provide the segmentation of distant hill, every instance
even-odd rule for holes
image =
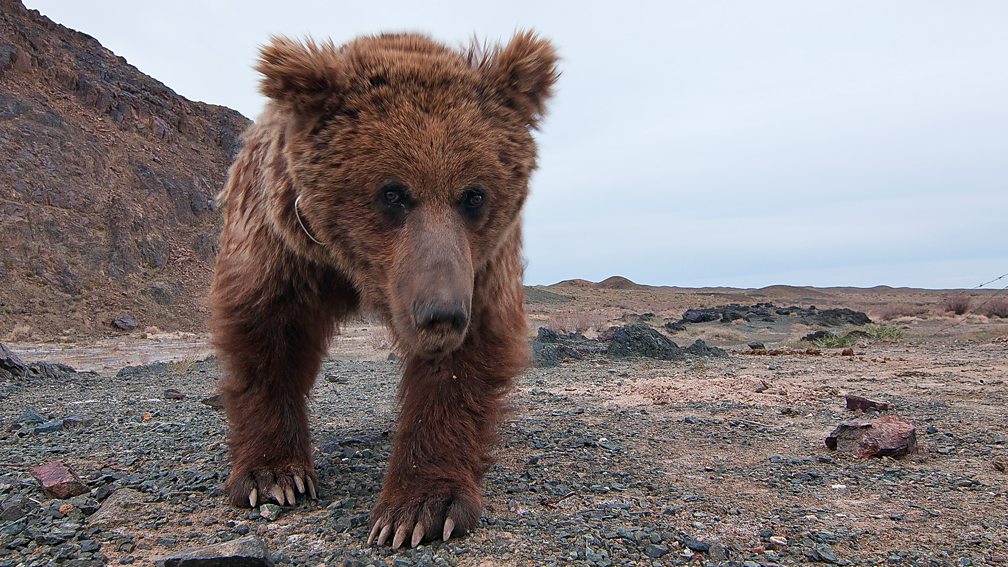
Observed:
[[[14,0],[0,0],[0,160],[4,165],[0,170],[0,340],[11,334],[42,338],[111,332],[110,321],[119,314],[130,314],[140,326],[155,325],[164,330],[202,330],[205,313],[203,301],[212,273],[219,217],[214,198],[223,184],[229,164],[239,148],[239,135],[250,121],[232,109],[187,100],[118,57],[89,36],[63,27]]]
[[[601,281],[597,285],[598,287],[608,289],[618,289],[622,290],[633,289],[642,289],[648,287],[634,282],[626,277],[614,275]]]

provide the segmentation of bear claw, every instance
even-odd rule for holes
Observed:
[[[306,468],[300,468],[289,472],[275,472],[271,470],[259,470],[244,474],[232,474],[225,487],[230,496],[230,501],[236,506],[254,508],[266,502],[275,502],[282,506],[295,506],[299,495],[306,500],[318,500],[316,485],[317,481],[313,480],[314,471]]]
[[[394,550],[399,549],[406,541],[406,537],[411,532],[409,523],[398,524],[393,533],[393,524],[386,515],[380,520],[375,522],[372,527],[367,540],[367,546],[376,543],[380,546],[389,542]],[[424,521],[419,521],[412,526],[412,531],[409,541],[409,547],[414,548],[421,543],[432,526]],[[442,541],[447,542],[455,532],[456,522],[450,515],[444,521],[441,537]]]

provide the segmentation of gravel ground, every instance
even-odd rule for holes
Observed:
[[[317,466],[323,486],[320,502],[291,509],[237,510],[226,505],[220,488],[227,472],[224,414],[203,400],[212,395],[218,372],[213,360],[129,367],[115,374],[59,373],[0,383],[0,565],[154,564],[158,558],[190,548],[255,535],[264,540],[276,564],[378,565],[733,564],[994,564],[1008,561],[1008,477],[1003,470],[1006,457],[1008,343],[1003,340],[939,341],[910,340],[858,348],[858,356],[750,356],[737,351],[726,358],[671,360],[597,358],[526,372],[515,391],[513,416],[504,425],[498,463],[486,477],[486,508],[479,529],[467,537],[400,552],[365,545],[368,514],[379,490],[394,425],[397,367],[392,361],[331,359],[325,363],[311,402]],[[839,423],[860,416],[842,408],[847,392],[885,399],[917,426],[919,452],[907,459],[860,459],[828,452],[821,440]],[[66,501],[46,498],[28,468],[60,458],[78,473],[90,491]]]

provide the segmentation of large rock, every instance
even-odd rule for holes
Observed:
[[[912,453],[916,450],[916,436],[914,424],[898,416],[886,416],[875,420],[849,422],[838,426],[825,440],[825,445],[832,450],[853,454],[859,458],[890,456],[896,458]]]
[[[678,345],[648,325],[638,324],[614,328],[610,329],[606,334],[610,339],[608,350],[608,355],[616,357],[644,357],[671,360],[684,358],[684,352]]]
[[[605,348],[597,341],[589,339],[580,333],[561,334],[541,326],[532,345],[532,356],[533,364],[538,367],[551,367],[556,366],[567,360],[580,360],[596,354],[601,354]]]
[[[43,491],[47,496],[58,499],[66,499],[88,492],[88,489],[74,471],[63,461],[54,461],[31,468],[30,472],[39,482]]]
[[[17,377],[23,377],[27,372],[27,367],[23,361],[4,344],[0,342],[0,371],[6,371],[10,376]]]
[[[264,542],[254,535],[249,535],[244,537],[217,544],[188,549],[159,559],[156,564],[165,567],[267,567],[272,565],[268,551]]]

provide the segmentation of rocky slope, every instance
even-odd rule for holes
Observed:
[[[0,160],[5,165],[0,170],[0,338],[45,339],[94,333],[126,313],[142,327],[155,324],[166,331],[203,328],[203,299],[213,267],[218,219],[214,196],[224,182],[227,168],[239,146],[240,133],[250,121],[231,109],[186,100],[100,45],[95,39],[57,24],[14,0],[0,0]]]

